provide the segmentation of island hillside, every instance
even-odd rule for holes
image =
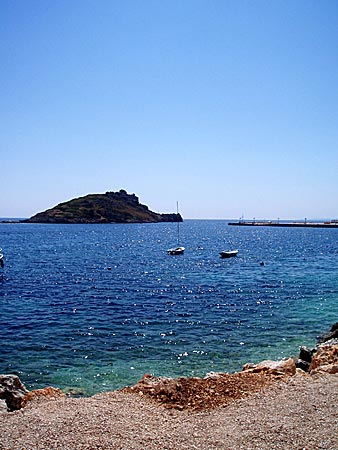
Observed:
[[[124,189],[117,192],[107,192],[104,194],[91,194],[65,202],[43,212],[38,213],[30,218],[22,221],[26,223],[64,223],[69,224],[110,223],[144,223],[167,222],[181,222],[182,218],[180,214],[173,213],[167,214],[161,214],[150,211],[148,206],[139,203],[139,198],[134,194],[128,194]]]

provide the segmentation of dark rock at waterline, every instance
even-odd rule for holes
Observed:
[[[28,391],[24,385],[20,380],[18,376],[10,374],[6,375],[0,374],[0,398],[6,402],[7,408],[10,411],[21,409],[23,405],[23,400]]]
[[[338,339],[338,322],[336,322],[331,328],[329,332],[319,338],[318,342],[321,343],[327,342],[329,340],[334,339]]]
[[[299,356],[297,361],[296,362],[296,367],[301,369],[306,372],[308,372],[312,359],[314,352],[315,354],[315,349],[311,349],[305,346],[301,346]]]
[[[313,360],[315,355],[320,354],[323,352],[327,352],[327,349],[325,349],[327,343],[331,344],[334,353],[336,352],[336,348],[338,344],[338,321],[331,327],[330,331],[319,338],[315,347],[311,349],[307,347],[303,346],[300,347],[300,352],[298,358],[296,362],[296,367],[301,369],[306,372],[311,372],[314,367]],[[329,363],[332,364],[332,361]]]
[[[50,387],[28,391],[17,375],[10,374],[0,374],[0,413],[11,412],[23,408],[28,402],[46,399],[53,399],[67,396],[58,388]]]
[[[299,358],[305,362],[310,363],[311,363],[312,357],[314,353],[314,349],[309,349],[309,348],[305,346],[301,346],[300,349]]]

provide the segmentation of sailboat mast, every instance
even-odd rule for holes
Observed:
[[[179,222],[178,213],[178,200],[177,202],[177,230],[178,246],[179,248],[180,236]]]
[[[178,206],[178,200],[177,203],[177,213],[176,217],[177,225],[177,240],[178,246],[175,248],[170,248],[167,252],[171,255],[182,255],[184,252],[185,248],[180,246],[180,217],[178,211],[179,207]]]

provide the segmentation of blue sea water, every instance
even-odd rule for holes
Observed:
[[[229,227],[225,221],[187,220],[181,224],[181,244],[186,247],[185,255],[168,256],[166,250],[176,244],[176,225],[168,223],[154,224],[59,225],[0,223],[0,242],[5,258],[5,267],[0,274],[0,373],[17,373],[29,389],[52,385],[67,391],[90,395],[97,392],[116,389],[136,382],[146,373],[162,376],[202,376],[211,371],[238,371],[245,362],[256,362],[266,359],[277,359],[298,353],[300,345],[314,345],[319,334],[326,331],[337,319],[338,277],[338,230],[294,228],[242,227]],[[235,248],[240,250],[236,258],[221,259],[218,252]]]

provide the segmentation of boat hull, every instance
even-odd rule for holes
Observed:
[[[174,248],[167,250],[167,253],[170,255],[180,255],[184,253],[185,249],[184,247],[177,247],[175,248]]]
[[[238,252],[238,250],[233,250],[235,251],[224,251],[220,252],[220,257],[223,258],[229,258],[237,256]]]

